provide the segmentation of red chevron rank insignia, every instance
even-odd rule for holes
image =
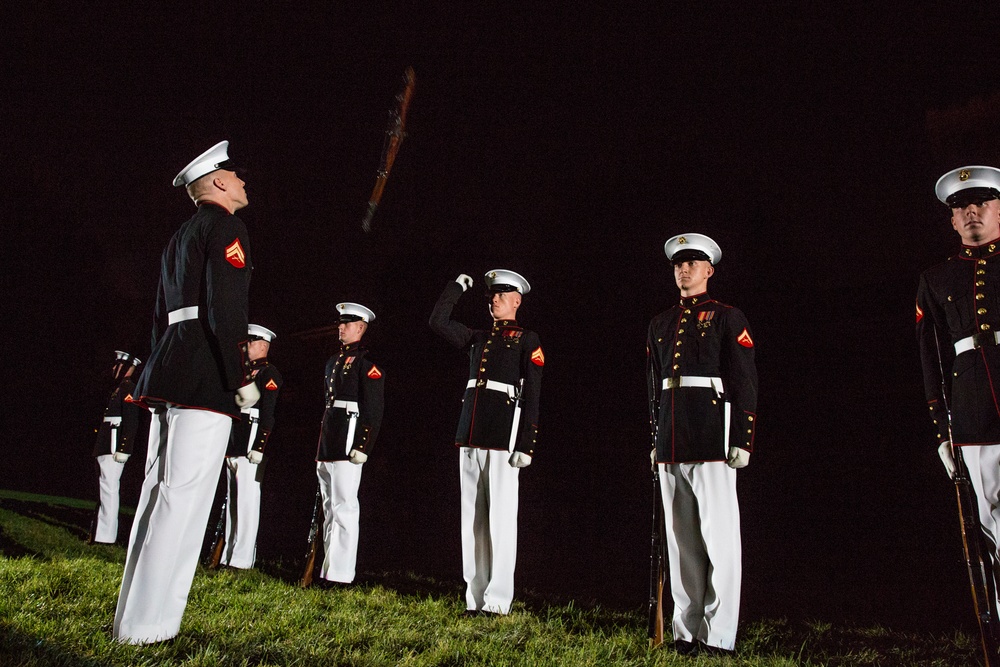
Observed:
[[[371,379],[378,379],[382,377],[381,371],[373,364],[372,368],[368,371],[367,376]]]
[[[225,258],[230,264],[237,268],[245,268],[245,253],[237,237],[225,250]]]
[[[265,385],[265,389],[270,390],[277,390],[278,388],[277,384],[275,383],[273,379],[272,379],[268,381],[269,382]]]
[[[924,313],[920,307],[919,308],[919,304],[917,304],[916,307],[916,322],[918,323],[923,319]]]
[[[754,344],[746,328],[745,327],[743,331],[737,338],[737,342],[741,345],[747,348],[753,348]]]
[[[533,351],[530,358],[532,362],[536,365],[540,367],[544,367],[544,354],[541,347],[539,347],[534,351]]]
[[[123,400],[125,401],[123,402],[127,402],[131,403],[134,402],[133,396],[130,394],[128,394]]]

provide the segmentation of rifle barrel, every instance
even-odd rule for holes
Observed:
[[[663,641],[663,607],[662,603],[663,581],[662,539],[663,531],[663,509],[662,500],[660,496],[658,468],[654,465],[653,478],[653,522],[651,534],[650,573],[649,605],[648,610],[648,636],[651,647],[659,646]]]
[[[305,564],[302,576],[299,583],[301,588],[307,588],[311,585],[313,578],[320,534],[319,527],[319,519],[322,496],[320,487],[317,484],[317,489],[314,501],[314,505],[308,538],[308,545],[305,557]]]

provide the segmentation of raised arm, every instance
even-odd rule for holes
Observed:
[[[473,330],[461,323],[450,319],[453,309],[459,299],[472,283],[470,276],[463,274],[447,285],[435,305],[429,321],[430,327],[438,334],[454,346],[460,348],[467,347],[473,335]]]

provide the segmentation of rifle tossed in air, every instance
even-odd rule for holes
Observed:
[[[372,220],[381,198],[395,159],[401,144],[406,136],[405,129],[406,117],[415,86],[415,75],[412,67],[406,67],[403,79],[403,88],[396,97],[396,106],[390,110],[389,121],[375,186],[370,197],[367,210],[362,222],[362,228],[365,233],[369,232],[372,227]]]

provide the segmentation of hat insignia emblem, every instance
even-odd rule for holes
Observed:
[[[962,169],[959,173],[959,178],[961,182],[967,181],[970,177],[970,173],[967,169]]]
[[[686,237],[681,236],[678,240],[678,244],[682,244],[680,245],[687,244],[687,241]]]

